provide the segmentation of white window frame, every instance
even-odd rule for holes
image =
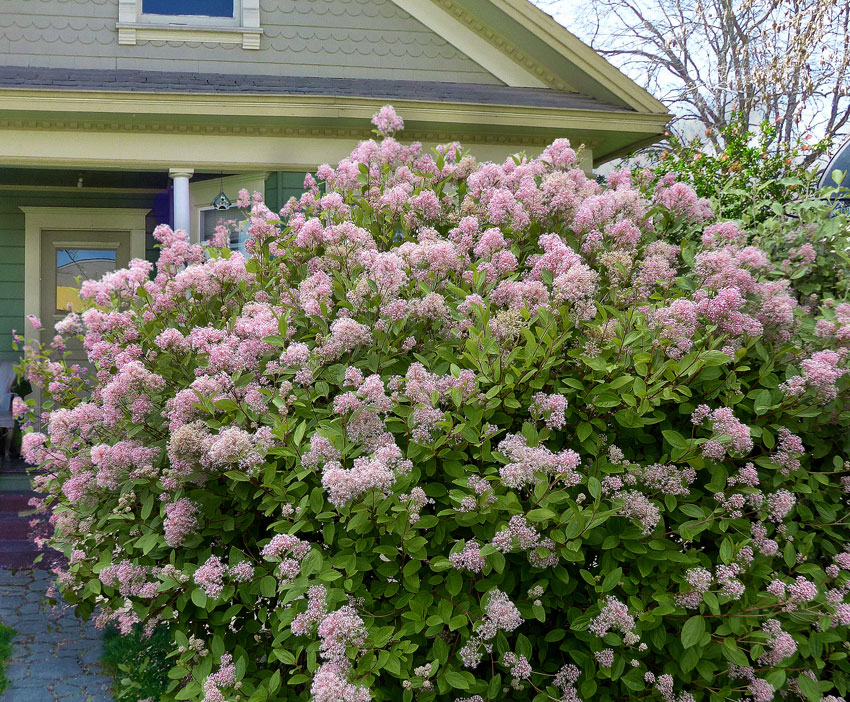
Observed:
[[[202,211],[208,211],[212,209],[211,202],[223,188],[228,197],[235,203],[239,190],[244,188],[251,194],[258,191],[264,196],[265,181],[270,176],[268,172],[235,175],[195,182],[190,181],[191,224],[190,239],[192,243],[200,243],[202,227]],[[222,211],[222,216],[226,219],[226,211]]]
[[[259,0],[234,0],[234,17],[210,17],[190,15],[168,15],[146,14],[142,12],[142,0],[119,0],[119,13],[117,26],[119,45],[134,45],[141,41],[173,41],[241,44],[243,49],[256,50],[260,49],[260,37],[263,31],[260,25],[260,15]]]
[[[229,210],[217,210],[210,206],[199,208],[197,213],[199,232],[199,239],[201,238],[201,234],[203,227],[203,223],[204,215],[209,212],[217,212],[223,220],[235,219],[241,223],[244,218],[242,214],[235,206]],[[240,251],[244,255],[247,253],[241,248],[233,248],[234,241],[230,241],[230,249],[233,251]]]

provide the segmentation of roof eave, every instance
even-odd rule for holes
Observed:
[[[578,69],[623,101],[628,106],[638,111],[650,113],[663,113],[667,111],[666,106],[611,64],[552,17],[527,0],[486,0],[494,7],[500,10],[507,17],[519,22],[539,40],[560,54]],[[562,75],[563,80],[569,82],[572,76]],[[530,47],[526,47],[529,53],[534,53]]]
[[[13,88],[0,90],[0,128],[28,124],[41,128],[81,131],[185,130],[190,133],[214,128],[221,133],[273,135],[281,126],[308,135],[320,132],[350,139],[370,137],[369,120],[384,100],[366,97],[189,93],[53,90]],[[609,159],[660,138],[670,117],[668,113],[650,114],[627,110],[598,110],[487,104],[398,100],[394,105],[406,121],[405,137],[425,141],[456,140],[480,143],[516,144],[518,149],[548,143],[558,137],[567,136],[575,143],[585,143],[592,150],[595,162]]]

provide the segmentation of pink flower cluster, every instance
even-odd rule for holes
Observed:
[[[371,698],[368,688],[348,682],[351,666],[348,656],[350,649],[360,650],[365,643],[366,631],[364,623],[352,606],[346,605],[332,612],[327,611],[327,592],[324,586],[312,586],[308,592],[308,605],[306,611],[299,614],[291,624],[292,633],[299,636],[309,635],[315,625],[320,640],[319,653],[324,661],[314,675],[311,687],[314,702],[368,702]]]
[[[738,577],[742,569],[738,563],[732,563],[728,565],[718,565],[715,569],[715,579],[720,586],[722,593],[733,600],[739,600],[743,595],[745,591],[745,586]]]
[[[227,567],[219,557],[213,555],[208,558],[206,562],[197,568],[193,575],[194,582],[203,590],[207,597],[217,600],[222,594],[225,587],[225,578],[229,578],[232,582],[240,583],[249,582],[254,576],[254,567],[248,561],[242,561],[232,566]]]
[[[407,502],[409,514],[409,524],[415,524],[419,522],[421,510],[428,504],[434,504],[435,500],[428,498],[425,492],[421,487],[418,486],[411,489],[410,494],[400,494],[398,497],[400,503]]]
[[[278,574],[281,582],[288,583],[298,576],[301,563],[311,549],[310,543],[290,534],[277,534],[262,548],[261,555],[268,560],[282,559],[278,568]]]
[[[775,619],[769,619],[762,625],[763,631],[767,634],[768,638],[767,642],[770,649],[763,654],[759,659],[759,664],[765,666],[773,667],[779,664],[785,659],[793,655],[797,650],[797,645],[792,636],[782,629],[779,621]]]
[[[325,463],[322,470],[322,484],[332,505],[339,508],[374,490],[384,495],[389,495],[398,476],[406,474],[413,468],[411,461],[403,458],[401,451],[395,443],[387,443],[380,446],[369,456],[362,456],[354,459],[351,468],[346,468],[337,460],[332,460]]]
[[[101,394],[103,406],[104,420],[107,424],[113,425],[119,422],[128,414],[132,423],[142,423],[155,407],[152,397],[164,388],[165,380],[160,376],[146,369],[140,361],[132,360],[121,366],[103,388]]]
[[[702,425],[705,420],[710,421],[713,437],[702,444],[702,452],[705,457],[717,461],[721,461],[727,456],[727,450],[743,456],[753,449],[753,443],[749,427],[738,420],[734,415],[732,409],[724,407],[712,411],[705,405],[700,405],[693,411],[692,422],[696,425]]]
[[[639,522],[644,534],[651,534],[662,517],[658,506],[649,497],[639,490],[623,490],[624,480],[616,476],[606,476],[602,483],[603,492],[609,495],[618,502],[617,512],[620,516]]]
[[[397,115],[394,109],[391,105],[385,105],[372,117],[372,123],[377,129],[380,134],[386,136],[390,136],[395,132],[403,130],[404,126],[403,119]]]
[[[203,702],[226,702],[226,697],[220,688],[227,687],[233,687],[237,684],[236,673],[236,667],[232,659],[232,655],[224,653],[221,657],[220,665],[218,670],[207,677],[204,683],[204,695]]]
[[[158,594],[159,583],[154,579],[155,573],[147,566],[138,566],[127,560],[123,560],[118,563],[104,567],[97,576],[100,582],[107,586],[116,588],[121,596],[126,598],[133,596],[148,599],[154,598]]]
[[[808,389],[812,389],[819,400],[823,403],[828,402],[835,398],[838,392],[836,384],[839,379],[848,372],[847,368],[838,367],[840,363],[846,358],[846,354],[828,350],[817,352],[801,362],[802,375],[790,377],[779,387],[788,397],[795,397],[801,395]]]
[[[449,559],[453,567],[458,570],[466,570],[476,574],[481,572],[486,565],[486,558],[480,554],[480,545],[474,541],[467,541],[463,546],[462,550],[458,552],[450,554]]]
[[[163,524],[165,540],[168,545],[175,548],[183,544],[186,539],[197,531],[198,525],[198,505],[186,497],[165,505],[166,515]]]
[[[461,512],[471,512],[490,505],[496,502],[497,498],[494,492],[491,483],[485,479],[475,475],[470,475],[467,480],[468,487],[473,490],[474,495],[468,495],[462,499],[458,511]]]
[[[529,524],[525,517],[516,514],[509,521],[508,525],[495,534],[491,543],[499,551],[503,553],[511,552],[515,548],[514,544],[518,545],[519,549],[526,552],[530,563],[536,568],[546,568],[558,566],[559,558],[555,550],[555,543],[550,537],[542,537],[534,527]]]
[[[497,589],[492,589],[487,596],[487,602],[484,608],[484,617],[477,626],[475,632],[458,652],[459,657],[465,667],[474,668],[479,664],[483,656],[483,652],[488,652],[492,650],[492,641],[500,631],[511,632],[518,628],[524,621],[518,609],[505,593]]]
[[[210,467],[224,469],[231,466],[235,466],[252,473],[264,461],[266,453],[272,446],[271,430],[267,427],[262,427],[256,432],[252,434],[237,427],[229,427],[222,430],[212,439],[203,462]]]
[[[566,424],[565,411],[568,405],[567,398],[561,394],[554,394],[548,395],[541,392],[535,394],[532,399],[533,403],[530,409],[531,414],[535,419],[544,417],[546,426],[551,429],[561,429]]]
[[[502,664],[510,668],[510,672],[515,681],[528,680],[532,672],[532,668],[529,662],[525,656],[516,654],[509,651],[503,655]]]
[[[132,259],[126,268],[104,274],[100,281],[86,280],[82,282],[79,292],[80,299],[91,300],[98,305],[105,306],[109,304],[112,296],[124,300],[132,299],[136,294],[137,289],[147,283],[154,264],[142,259]]]
[[[713,581],[713,577],[710,571],[704,568],[699,567],[688,569],[685,574],[685,579],[692,589],[689,591],[676,595],[676,603],[687,609],[694,609],[699,607],[703,600],[702,595],[708,591]]]
[[[618,631],[622,634],[627,645],[631,645],[637,642],[639,638],[634,631],[636,624],[634,617],[629,612],[628,607],[610,594],[605,599],[599,614],[591,620],[587,630],[598,637],[603,638],[612,630]]]
[[[544,446],[530,447],[522,434],[510,434],[498,445],[498,450],[508,458],[508,464],[501,467],[499,472],[504,485],[516,489],[522,489],[534,484],[548,476],[555,477],[567,487],[573,486],[581,482],[581,477],[576,471],[581,462],[579,455],[570,448],[554,453]]]

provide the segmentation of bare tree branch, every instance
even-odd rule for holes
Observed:
[[[802,136],[811,133],[820,138],[835,138],[850,127],[850,4],[845,0],[582,0],[577,9],[578,25],[570,28],[599,52],[665,102],[682,118],[672,126],[675,131],[696,120],[704,125],[713,139],[717,128],[727,126],[734,113],[741,113],[751,125],[766,119],[780,124],[774,147],[778,151],[789,150]],[[574,6],[573,0],[535,0],[543,9],[557,15],[559,10]]]

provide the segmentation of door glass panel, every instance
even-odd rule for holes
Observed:
[[[112,249],[89,249],[61,248],[56,250],[56,311],[62,312],[69,311],[79,312],[82,308],[82,302],[79,296],[80,281],[90,279],[99,280],[105,273],[116,270],[116,251]]]

